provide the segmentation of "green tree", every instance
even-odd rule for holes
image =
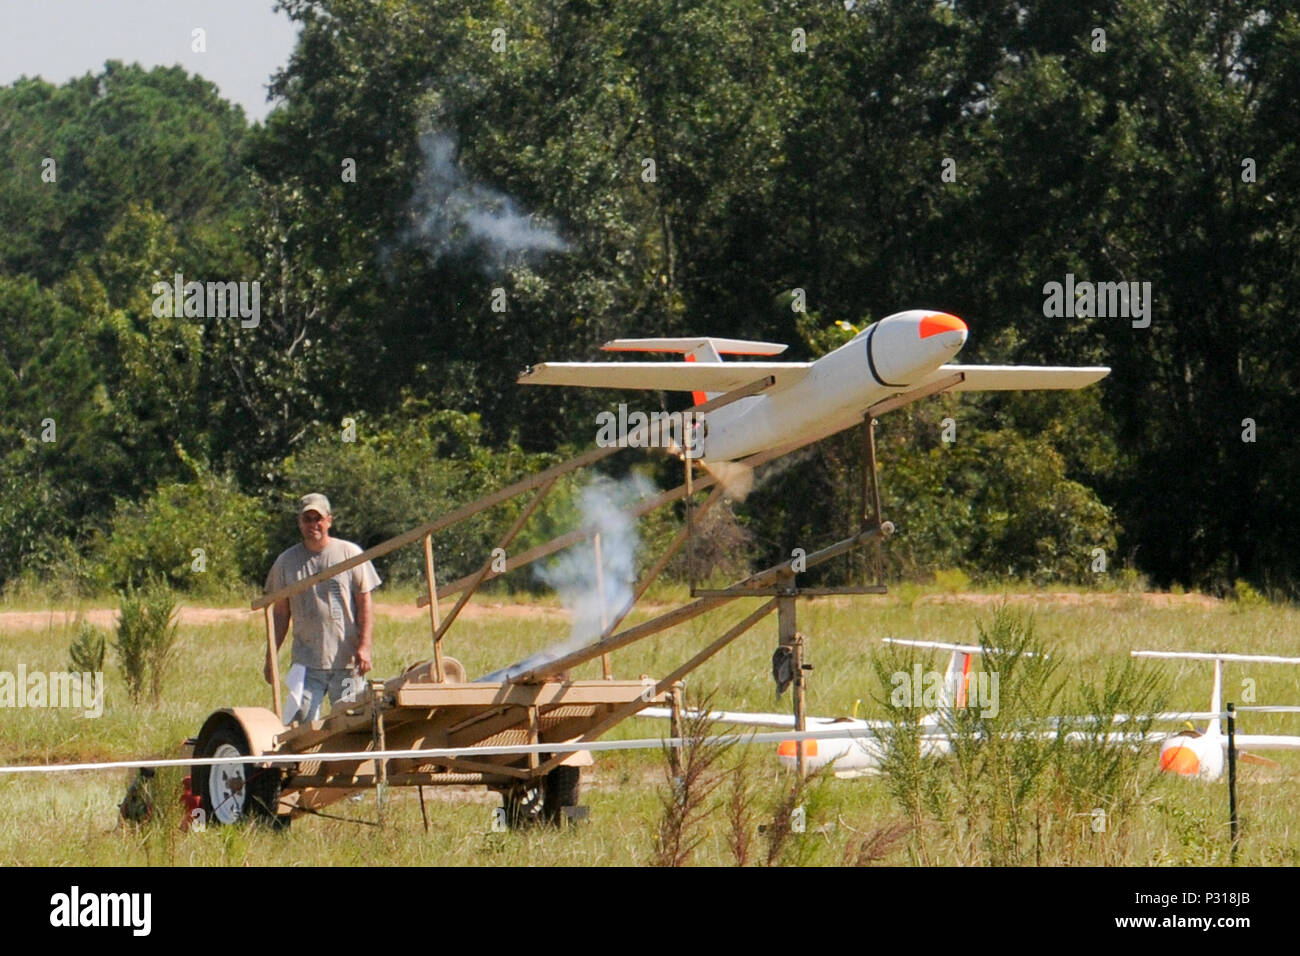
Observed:
[[[249,200],[238,156],[246,125],[241,109],[221,99],[214,85],[177,67],[151,69],[109,61],[100,73],[86,75],[57,87],[38,79],[22,79],[0,91],[0,127],[7,131],[0,143],[0,159],[17,175],[0,193],[0,218],[10,226],[0,238],[0,272],[29,274],[48,284],[67,273],[81,256],[93,254],[129,204],[149,197],[177,230],[186,265],[197,276],[223,268],[233,245],[229,227]],[[56,182],[42,180],[43,159],[55,160]]]

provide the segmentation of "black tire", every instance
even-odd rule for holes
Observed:
[[[252,763],[238,763],[236,758],[228,764],[204,765],[192,767],[191,777],[200,800],[205,823],[211,825],[233,824],[251,819],[279,828],[283,826],[278,815],[278,807],[281,785],[281,770],[277,767],[259,767]],[[218,756],[249,756],[251,751],[244,731],[236,720],[229,718],[218,723],[197,741],[194,756],[202,758]]]
[[[517,829],[537,824],[542,824],[554,826],[559,824],[565,807],[576,806],[579,797],[580,783],[580,768],[562,765],[549,771],[542,781],[518,785],[504,792],[503,798],[507,827]]]
[[[552,769],[545,778],[544,795],[544,806],[550,823],[558,823],[565,808],[577,806],[580,792],[580,767],[561,765]]]

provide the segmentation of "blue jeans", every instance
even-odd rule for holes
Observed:
[[[323,701],[327,695],[332,709],[338,706],[340,702],[349,702],[355,699],[361,690],[363,678],[351,668],[339,669],[328,669],[306,668],[305,678],[301,704],[296,720],[301,722],[315,720],[319,718]]]

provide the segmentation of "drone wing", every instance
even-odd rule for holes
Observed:
[[[806,375],[811,363],[750,362],[722,363],[677,362],[564,362],[541,364],[527,368],[517,380],[520,384],[574,386],[596,388],[661,390],[718,393],[740,388],[768,375],[777,378],[771,391],[789,387]]]
[[[965,365],[944,365],[912,388],[919,389],[959,373],[963,379],[943,390],[948,391],[988,391],[1056,389],[1079,389],[1095,383],[1110,373],[1109,367],[1020,366],[998,365],[983,366]]]

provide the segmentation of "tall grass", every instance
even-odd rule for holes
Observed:
[[[86,673],[102,672],[106,652],[107,640],[105,632],[82,619],[77,621],[75,638],[69,646],[69,660],[71,672]]]
[[[713,707],[711,695],[686,703],[681,730],[685,743],[677,758],[665,744],[664,757],[666,782],[660,797],[662,812],[651,857],[652,866],[677,867],[687,864],[702,839],[701,824],[720,807],[713,799],[727,777],[723,759],[735,746],[729,742],[719,743],[711,739],[714,723],[708,716]]]
[[[130,586],[119,594],[119,614],[115,647],[132,703],[139,703],[147,684],[152,703],[156,705],[161,701],[163,684],[178,638],[177,604],[172,591],[165,584],[151,583],[139,591]]]
[[[1076,863],[1096,859],[1098,847],[1079,845],[1090,834],[1102,834],[1103,858],[1125,855],[1125,828],[1155,782],[1148,715],[1164,707],[1166,695],[1158,672],[1128,659],[1107,666],[1097,682],[1089,670],[1070,664],[1060,648],[1052,648],[1038,636],[1032,616],[1002,606],[994,610],[990,624],[978,624],[982,669],[998,678],[998,707],[989,707],[987,700],[941,711],[940,729],[946,740],[935,740],[933,727],[921,723],[926,706],[901,706],[890,696],[881,698],[894,728],[886,735],[887,755],[882,768],[890,794],[913,828],[913,853],[918,862],[1007,865]],[[912,673],[913,655],[896,652],[878,656],[876,666],[882,685],[888,687],[892,672]]]
[[[425,835],[415,791],[394,786],[387,796],[383,829],[326,819],[301,818],[285,834],[229,826],[182,834],[172,796],[161,795],[156,805],[175,819],[143,827],[123,827],[117,812],[128,785],[120,771],[0,778],[0,863],[42,865],[436,865],[642,866],[653,853],[663,810],[663,756],[652,750],[596,755],[596,766],[583,772],[583,798],[591,819],[562,831],[491,832],[491,812],[500,799],[479,788],[426,789],[432,832]],[[1156,765],[1152,751],[1108,755],[1120,762],[1109,790],[1086,761],[1103,759],[1073,745],[1039,773],[1027,808],[1006,807],[995,831],[991,816],[952,801],[953,770],[914,759],[924,770],[916,804],[920,833],[894,793],[891,777],[823,781],[822,800],[804,800],[806,833],[791,833],[775,862],[840,865],[862,862],[956,864],[1008,859],[1049,864],[1227,865],[1227,785],[1141,777]],[[156,709],[132,706],[121,667],[107,662],[103,717],[91,721],[69,710],[0,708],[0,756],[6,764],[172,755],[213,710],[230,706],[267,706],[271,695],[261,675],[266,640],[260,615],[241,620],[179,627],[184,667],[173,661]],[[1300,611],[1285,607],[1152,607],[1135,600],[1132,604],[1042,606],[1033,617],[1035,639],[1051,650],[1061,688],[1059,712],[1126,708],[1138,691],[1120,687],[1130,648],[1235,650],[1288,655],[1300,625]],[[989,643],[1006,646],[1007,637],[992,635],[988,611],[966,606],[903,602],[893,598],[800,602],[800,629],[810,640],[809,714],[846,716],[860,697],[866,718],[890,716],[876,694],[872,659],[883,656],[879,636],[976,641],[983,620]],[[690,865],[734,866],[741,852],[747,865],[764,864],[770,844],[756,825],[774,823],[796,779],[779,769],[774,746],[739,746],[719,767],[725,778],[709,802],[721,806],[693,828]],[[1243,835],[1239,862],[1248,865],[1300,865],[1300,754],[1279,753],[1282,770],[1241,766],[1239,798]],[[569,622],[548,607],[537,605],[525,616],[481,612],[457,622],[443,646],[476,676],[568,636]],[[785,710],[789,697],[775,704],[768,662],[776,634],[760,626],[690,676],[691,688],[717,689],[712,705],[727,710]],[[615,676],[662,675],[727,628],[747,609],[735,606],[613,654]],[[62,670],[77,626],[59,621],[2,636],[0,670]],[[380,613],[375,624],[375,674],[388,677],[431,655],[428,618],[399,619]],[[1245,678],[1257,682],[1256,704],[1300,703],[1300,667],[1227,665],[1224,699],[1238,699]],[[1181,661],[1166,670],[1170,709],[1202,710],[1208,703],[1211,668]],[[1294,715],[1248,715],[1242,715],[1243,733],[1300,733]],[[610,738],[655,737],[667,731],[666,723],[637,719],[616,726]],[[991,780],[962,783],[981,800],[1006,802]],[[339,813],[375,819],[373,794]],[[1107,810],[1106,831],[1092,830],[1094,808]],[[1015,855],[1005,847],[1010,820],[1019,828]],[[595,680],[601,667],[594,661],[573,676]],[[1012,695],[1003,674],[1001,725]],[[1082,699],[1081,682],[1098,695],[1093,705]],[[995,762],[977,749],[971,759]]]

